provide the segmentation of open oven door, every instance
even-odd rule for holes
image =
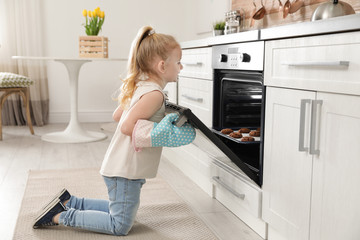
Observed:
[[[213,158],[219,160],[222,162],[229,162],[229,164],[234,164],[241,169],[243,173],[247,175],[250,179],[260,186],[259,176],[250,169],[248,165],[247,165],[214,133],[199,119],[192,112],[189,108],[183,107],[166,101],[166,113],[178,112],[180,116],[176,123],[177,126],[180,126],[186,122],[191,123],[196,129],[197,136],[194,141],[193,144],[197,146],[201,149],[207,153]]]

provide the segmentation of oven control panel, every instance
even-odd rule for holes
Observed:
[[[216,46],[213,47],[213,54],[212,65],[213,69],[222,69],[245,70],[254,70],[261,71],[263,70],[264,48],[264,44],[263,40],[258,42],[253,42],[233,44]]]

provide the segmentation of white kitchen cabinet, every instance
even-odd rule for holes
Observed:
[[[209,127],[212,127],[212,115],[213,71],[211,65],[211,57],[212,53],[211,48],[196,48],[192,49],[184,49],[181,62],[183,66],[183,70],[179,73],[179,79],[177,85],[177,104],[191,109],[191,110],[203,123]],[[212,194],[211,167],[212,159],[204,152],[194,144],[189,145],[176,148],[163,148],[163,155],[201,188],[211,196]]]
[[[266,109],[264,160],[263,193],[263,219],[280,232],[285,234],[287,239],[298,240],[303,239],[307,239],[309,232],[312,162],[312,156],[305,152],[298,152],[299,125],[300,121],[300,103],[301,99],[315,99],[315,93],[311,92],[268,87],[266,94]]]
[[[269,225],[268,239],[315,240],[360,239],[359,221],[360,207],[360,191],[358,187],[360,180],[360,149],[360,97],[359,58],[355,55],[360,49],[360,33],[356,32],[267,42],[265,56],[265,83],[268,87],[266,93],[266,113],[264,145],[263,218]]]
[[[168,83],[164,89],[165,90],[163,90],[166,95],[167,95],[168,99],[171,103],[173,103],[177,104],[177,83],[175,82],[171,82],[173,83]]]

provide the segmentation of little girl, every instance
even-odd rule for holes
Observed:
[[[147,178],[152,178],[156,176],[161,155],[162,147],[153,147],[157,146],[175,146],[177,141],[173,135],[181,135],[182,143],[176,146],[190,143],[194,138],[194,129],[188,125],[178,128],[171,123],[178,117],[173,114],[168,114],[165,118],[165,97],[163,90],[167,83],[177,81],[179,72],[183,68],[180,62],[182,54],[179,43],[171,36],[157,33],[150,27],[143,27],[139,31],[132,45],[129,58],[127,78],[123,82],[119,99],[120,104],[113,114],[113,118],[119,123],[104,158],[100,172],[108,189],[109,200],[103,200],[80,198],[70,195],[68,191],[64,189],[50,201],[35,220],[34,228],[59,224],[114,235],[127,235],[133,225],[139,205],[141,188]],[[144,138],[138,135],[144,129],[138,129],[135,134],[136,125],[140,121],[150,127]],[[150,145],[141,145],[134,146],[134,137],[137,142],[149,141]],[[156,142],[159,137],[166,139]],[[167,142],[162,145],[158,142]],[[166,145],[171,141],[172,145]],[[187,136],[183,137],[185,131]]]

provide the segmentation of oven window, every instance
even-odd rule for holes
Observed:
[[[221,117],[221,124],[223,128],[237,128],[246,127],[251,128],[260,127],[261,116],[262,94],[262,89],[263,87],[261,81],[254,81],[247,79],[238,79],[228,78],[224,77],[222,80],[220,105]]]

